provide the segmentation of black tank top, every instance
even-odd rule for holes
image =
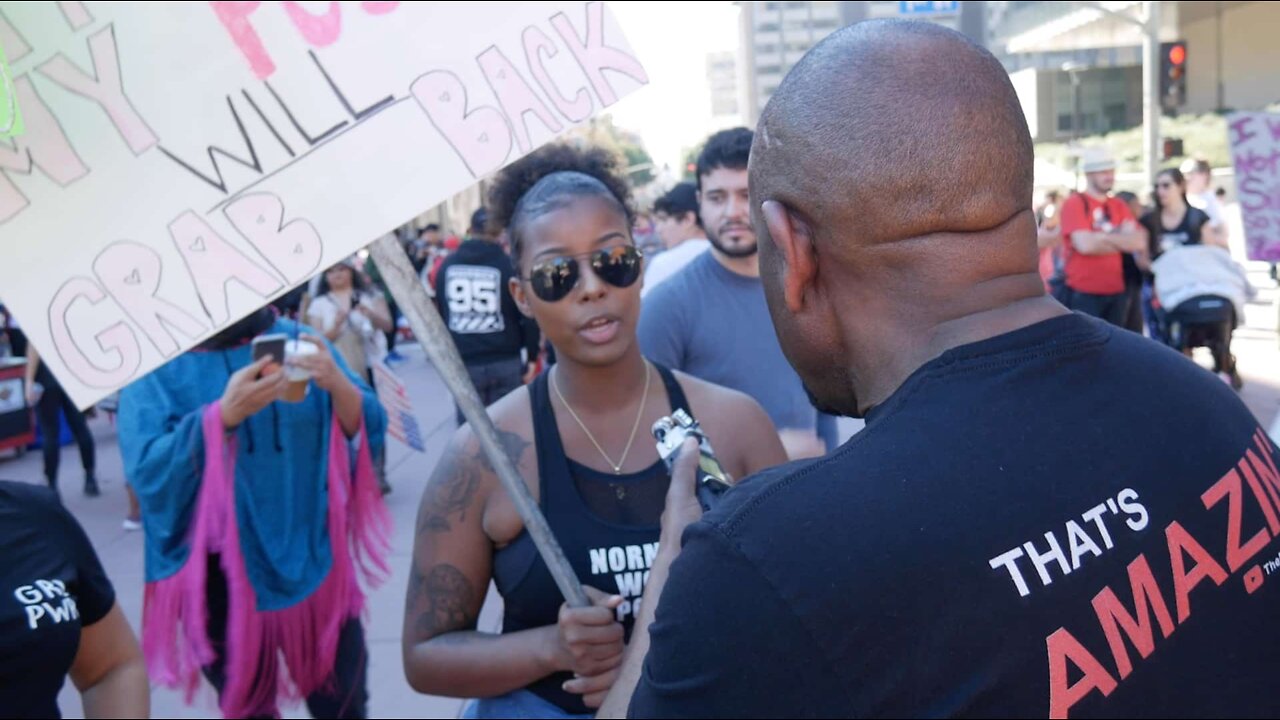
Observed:
[[[565,454],[549,393],[548,373],[543,373],[530,385],[530,393],[540,487],[540,507],[579,580],[602,591],[622,595],[625,600],[617,613],[629,639],[658,543],[662,503],[670,478],[662,460],[637,473],[617,475],[595,471],[569,459]],[[504,601],[503,633],[556,624],[563,598],[526,530],[511,543],[494,554],[493,580]],[[526,688],[571,714],[591,713],[579,696],[561,690],[562,683],[573,676],[569,673],[556,673]],[[609,492],[623,510],[637,503],[647,506],[644,517],[606,518],[584,499],[584,493],[598,496]],[[654,364],[665,386],[671,408],[693,413],[681,388],[669,369]],[[635,439],[636,447],[647,441],[647,433]],[[652,501],[655,492],[659,499],[655,507]]]
[[[1147,213],[1142,217],[1149,234],[1149,252],[1152,260],[1177,247],[1202,244],[1203,227],[1211,221],[1204,211],[1188,205],[1181,221],[1176,228],[1170,229],[1164,227],[1160,211],[1156,210]]]

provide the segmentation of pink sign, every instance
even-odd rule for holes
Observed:
[[[410,219],[619,101],[649,81],[604,2],[521,3],[371,2],[38,3],[0,2],[0,40],[9,52],[15,97],[25,119],[26,133],[0,143],[0,294],[75,402],[83,407],[146,373]]]
[[[1228,115],[1229,136],[1235,171],[1236,187],[1241,209],[1248,259],[1259,261],[1280,262],[1280,114],[1249,112]]]

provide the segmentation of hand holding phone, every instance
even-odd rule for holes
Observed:
[[[237,427],[247,418],[256,414],[282,396],[286,387],[286,375],[282,372],[267,372],[271,357],[265,354],[261,358],[233,373],[227,384],[220,401],[220,412],[223,425],[228,431]]]
[[[270,375],[278,371],[285,361],[285,347],[288,337],[284,334],[269,334],[256,337],[252,342],[252,358],[254,362],[269,356],[270,361],[261,372],[263,376]]]

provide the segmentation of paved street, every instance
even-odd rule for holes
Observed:
[[[371,710],[375,717],[455,717],[459,708],[458,700],[419,696],[411,690],[403,678],[399,642],[403,595],[407,575],[416,502],[429,473],[452,427],[453,406],[438,378],[417,348],[404,351],[410,360],[401,368],[428,436],[428,452],[416,454],[393,442],[390,446],[389,469],[394,492],[387,498],[396,523],[392,564],[394,573],[387,583],[372,594],[368,616]],[[121,465],[114,429],[104,417],[90,422],[99,444],[99,476],[104,485],[102,497],[91,501],[81,495],[79,465],[74,446],[64,448],[62,485],[65,501],[87,530],[115,584],[119,600],[135,628],[140,625],[142,589],[142,536],[120,529],[126,506]],[[1276,289],[1262,265],[1250,265],[1250,278],[1262,290],[1257,300],[1249,306],[1245,325],[1236,334],[1234,348],[1247,384],[1241,396],[1262,423],[1276,436],[1277,415],[1280,408],[1280,350],[1277,345]],[[184,705],[179,693],[158,687],[153,694],[153,713],[159,717],[193,718],[214,715],[211,694],[206,693],[193,708]],[[0,459],[0,477],[31,482],[41,481],[39,453],[29,453],[21,459]],[[61,704],[65,717],[82,717],[78,695],[68,687],[62,694]],[[496,628],[496,604],[491,601],[481,619],[481,628]],[[841,426],[846,437],[860,425],[848,419]],[[303,708],[287,709],[285,717],[306,717]]]

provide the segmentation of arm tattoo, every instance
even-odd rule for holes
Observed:
[[[453,453],[446,454],[434,471],[425,492],[417,527],[417,535],[429,532],[448,532],[452,526],[449,518],[456,515],[459,521],[465,520],[467,510],[471,505],[485,472],[495,473],[482,449],[478,447],[470,457],[457,458]],[[506,453],[517,466],[530,443],[518,434],[498,429],[499,442]]]
[[[411,573],[408,603],[411,612],[417,612],[414,628],[419,640],[426,640],[444,633],[473,628],[477,619],[470,609],[474,603],[474,593],[468,580],[458,568],[448,564],[440,564],[433,567],[424,578],[414,565]]]

